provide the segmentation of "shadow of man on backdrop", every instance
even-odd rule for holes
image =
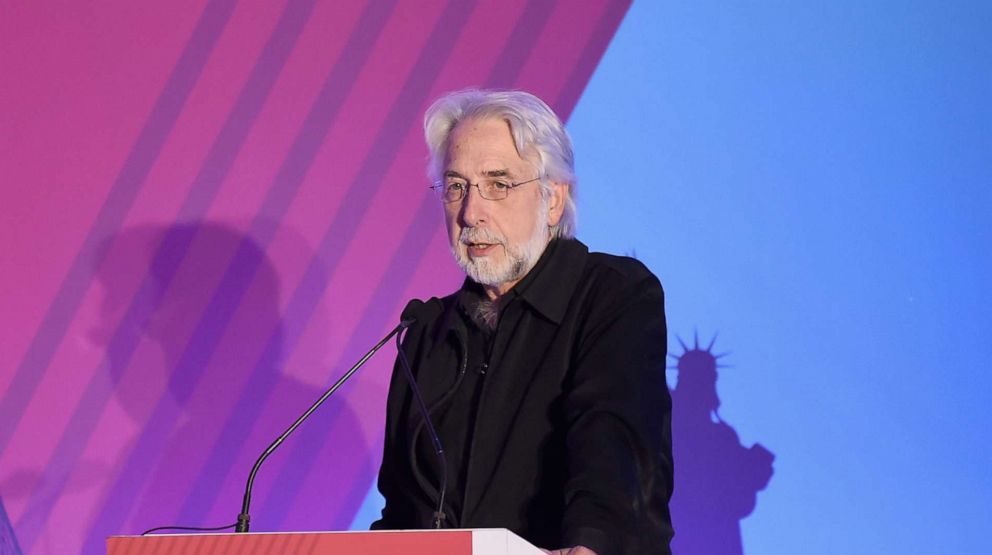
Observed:
[[[96,544],[107,534],[141,531],[121,528],[126,521],[141,528],[167,524],[214,525],[234,520],[249,467],[261,450],[321,394],[321,389],[286,372],[286,330],[316,325],[325,337],[329,323],[322,315],[298,322],[299,316],[281,313],[279,274],[263,248],[246,234],[226,225],[208,221],[166,226],[146,225],[130,228],[105,242],[110,252],[96,277],[104,289],[103,320],[92,333],[104,346],[117,399],[140,430],[107,490],[86,545]],[[341,397],[325,406],[292,439],[307,444],[292,461],[284,459],[293,449],[285,449],[259,474],[252,511],[258,529],[344,529],[363,498],[348,494],[352,475],[370,472],[372,461],[353,411]],[[138,348],[123,344],[116,330],[120,311],[136,301]],[[125,281],[147,275],[156,286],[134,298]],[[307,264],[313,251],[296,245]],[[317,364],[324,353],[302,357]],[[157,259],[151,259],[159,245],[166,245]]]
[[[756,504],[757,493],[766,487],[773,473],[774,454],[758,443],[748,448],[742,445],[734,428],[719,418],[720,401],[716,389],[718,356],[712,353],[713,341],[705,348],[700,348],[697,336],[691,349],[679,340],[684,353],[676,357],[677,383],[671,392],[673,401],[673,453],[675,464],[675,487],[671,503],[671,510],[675,535],[672,545],[674,555],[743,555],[740,521],[752,513]]]

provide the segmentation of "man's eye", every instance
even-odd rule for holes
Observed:
[[[494,181],[492,184],[492,188],[495,190],[501,190],[499,191],[505,190],[510,188],[510,184],[508,182],[500,181]]]
[[[458,192],[464,190],[466,184],[459,182],[451,182],[446,184],[446,190],[452,192]]]

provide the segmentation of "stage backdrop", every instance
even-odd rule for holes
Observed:
[[[421,112],[439,93],[468,86],[523,88],[542,96],[569,122],[579,161],[580,237],[594,248],[639,257],[663,279],[668,295],[678,485],[673,502],[677,553],[981,553],[991,519],[989,330],[992,326],[992,217],[991,8],[983,2],[841,3],[817,7],[765,2],[747,4],[512,0],[280,1],[184,0],[173,2],[7,2],[0,18],[0,477],[0,553],[101,553],[105,536],[169,524],[220,525],[234,522],[248,470],[261,449],[394,323],[407,298],[448,294],[461,280],[447,250],[436,200],[427,193]],[[252,525],[258,531],[365,528],[380,508],[373,484],[381,450],[384,396],[394,351],[389,347],[266,464],[256,482]]]

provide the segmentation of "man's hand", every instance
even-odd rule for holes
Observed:
[[[554,550],[549,550],[541,549],[542,552],[549,555],[597,555],[594,551],[583,546],[577,546],[570,548],[565,548]]]

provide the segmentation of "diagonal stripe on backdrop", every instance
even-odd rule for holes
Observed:
[[[284,318],[297,323],[296,329],[301,331],[305,327],[327,286],[326,275],[334,272],[340,265],[348,244],[380,186],[390,161],[394,159],[410,126],[420,119],[418,111],[425,100],[450,51],[451,29],[459,29],[472,11],[475,2],[452,0],[445,8],[420,54],[409,77],[378,131],[374,142],[332,221],[287,306]],[[209,460],[195,483],[180,515],[182,522],[198,522],[213,503],[221,487],[215,478],[228,468],[231,439],[245,427],[246,418],[240,410],[254,415],[265,403],[272,388],[255,387],[245,390],[238,402],[238,406],[225,423],[221,439],[211,451]],[[272,359],[277,349],[292,351],[300,335],[299,331],[271,337],[259,365],[253,369],[253,377],[265,375],[262,361]],[[294,482],[279,485],[294,497]],[[318,449],[323,443],[318,437],[313,447]],[[349,504],[357,509],[357,501]],[[350,520],[341,521],[345,527]],[[296,445],[308,442],[297,440]]]
[[[293,0],[287,4],[282,14],[194,181],[179,213],[179,219],[193,218],[205,212],[239,151],[312,10],[314,0]],[[87,443],[111,389],[104,380],[107,372],[96,370],[59,441],[51,461],[45,468],[42,486],[32,496],[18,524],[28,547],[37,538],[42,522],[38,516],[47,514],[63,489],[72,466]],[[154,265],[163,271],[154,279],[146,276],[120,324],[115,331],[107,350],[128,359],[140,340],[140,335],[136,333],[152,308],[139,300],[155,298],[180,265],[193,236],[188,233],[176,232],[167,234],[154,257]],[[117,511],[127,511],[130,503],[120,502],[114,506]]]
[[[573,69],[566,80],[565,84],[555,101],[555,107],[561,109],[560,114],[564,121],[569,118],[572,111],[578,103],[580,97],[622,21],[630,6],[630,0],[617,0],[609,3],[601,17],[599,23],[586,43],[579,58],[579,62]]]
[[[91,269],[98,246],[103,239],[119,230],[147,175],[175,124],[217,41],[231,17],[235,4],[234,0],[211,0],[202,13],[174,68],[99,211],[44,318],[0,403],[0,453],[4,450],[37,388],[81,303],[91,278]]]
[[[270,222],[279,220],[292,199],[345,100],[349,89],[340,84],[352,83],[364,64],[393,8],[393,2],[374,1],[368,3],[338,60],[330,72],[314,104],[276,176],[263,204],[264,210],[252,223],[249,234],[263,251],[275,233],[275,226]],[[181,385],[186,393],[195,388],[200,369],[207,362],[259,263],[246,242],[237,252],[216,289],[213,297],[173,373],[182,375]],[[163,399],[155,409],[125,466],[119,475],[101,512],[91,528],[85,546],[99,545],[104,534],[118,530],[131,507],[130,492],[145,481],[172,428],[174,415],[170,404]],[[277,363],[281,350],[267,348],[255,368],[271,369]],[[236,419],[246,423],[253,420],[252,413],[262,406],[249,397],[244,402],[247,406]],[[186,524],[200,522],[197,518],[184,520]],[[199,508],[204,511],[210,509],[207,504]],[[267,390],[261,386],[253,389]]]

